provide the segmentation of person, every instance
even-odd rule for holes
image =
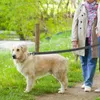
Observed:
[[[98,13],[97,11],[98,16],[97,27],[97,32],[98,34],[97,35],[99,43],[100,43],[100,16],[99,18],[100,14],[100,4],[98,7]],[[99,92],[100,94],[100,88],[99,88],[95,90],[95,92]],[[99,60],[100,58],[100,45],[98,49],[99,49]]]
[[[98,36],[99,36],[98,34],[100,30],[99,24],[98,26],[97,26],[97,21],[99,20],[97,20],[100,15],[98,16],[97,12],[98,12],[99,5],[97,1],[98,0],[84,0],[86,1],[82,2],[76,10],[74,15],[72,27],[72,44],[73,48],[83,47],[86,46],[98,44]],[[96,68],[97,61],[98,55],[98,47],[89,47],[88,49],[78,50],[79,51],[74,51],[75,54],[80,56],[80,59],[82,67],[82,71],[84,82],[81,88],[84,89],[85,92],[90,92],[92,90],[93,80]]]

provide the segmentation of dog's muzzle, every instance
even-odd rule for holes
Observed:
[[[12,55],[13,59],[16,59],[16,55]]]

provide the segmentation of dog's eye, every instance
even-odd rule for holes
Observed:
[[[16,50],[19,51],[19,49]]]

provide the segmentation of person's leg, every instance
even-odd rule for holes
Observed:
[[[85,86],[85,82],[87,75],[87,66],[88,54],[88,49],[85,49],[85,56],[80,56],[81,66],[82,66],[82,70],[84,81],[84,83],[81,88],[83,88],[84,90]],[[85,45],[88,46],[89,45],[88,42],[88,38],[86,38],[86,42]]]
[[[82,72],[84,80],[84,85],[85,83],[85,82],[87,74],[87,56],[80,56],[80,59],[82,67]]]
[[[93,79],[95,72],[97,60],[97,58],[92,58],[91,49],[90,47],[88,54],[88,58],[87,67],[87,71],[86,75],[87,75],[85,80],[85,84],[86,86],[90,86],[91,87],[93,83]]]
[[[100,61],[100,45],[98,47],[98,55]],[[100,88],[98,88],[94,91],[98,93],[99,92],[100,94]],[[98,37],[98,43],[100,44],[100,37]]]

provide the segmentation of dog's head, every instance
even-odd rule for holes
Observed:
[[[12,55],[13,59],[22,59],[22,58],[25,54],[26,52],[27,54],[27,46],[24,44],[18,44],[20,45],[13,46],[12,51]]]

